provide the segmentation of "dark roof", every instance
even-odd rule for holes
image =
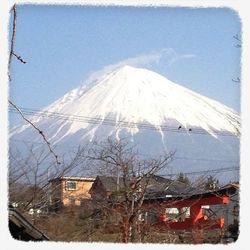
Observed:
[[[50,239],[37,228],[28,221],[21,213],[11,206],[9,208],[9,229],[11,233],[12,236],[16,239],[26,241],[30,241],[28,240],[35,241],[47,241]]]
[[[96,180],[97,179],[99,179],[99,180],[102,184],[103,186],[106,190],[107,191],[113,192],[117,190],[117,184],[119,184],[119,188],[124,188],[124,183],[122,178],[120,176],[119,178],[112,176],[97,176]],[[131,183],[131,181],[127,180],[127,184],[130,185]]]
[[[161,176],[156,175],[152,175],[151,177],[150,175],[150,182],[152,183],[154,182],[160,184],[167,184],[172,181],[169,179],[167,179]]]
[[[153,175],[148,178],[149,179],[145,178],[142,182],[143,184],[145,181],[149,181],[148,184],[145,197],[147,199],[161,197],[177,197],[181,196],[182,197],[186,195],[187,196],[203,193],[204,191],[200,189],[193,187],[190,185],[186,183],[176,180],[167,179],[163,177],[155,175]],[[114,176],[97,176],[95,181],[91,189],[94,188],[98,181],[99,182],[100,182],[104,189],[109,192],[113,192],[112,193],[117,191],[117,183],[119,183],[119,190],[121,191],[124,187],[123,179],[120,176],[118,180],[118,178]],[[130,186],[136,181],[136,176],[135,179],[129,180],[127,180],[127,185]]]
[[[163,182],[156,183],[148,186],[146,197],[159,197],[163,196],[165,197],[167,195],[176,196],[184,194],[190,194],[197,190],[191,186],[186,183],[184,183],[179,181],[167,179]]]
[[[225,187],[235,187],[237,189],[241,188],[240,187],[240,186],[239,182],[231,182],[233,183],[229,183],[224,186]]]
[[[145,181],[149,181],[147,190],[148,190],[149,194],[151,192],[161,192],[165,190],[166,188],[171,186],[173,181],[170,180],[160,176],[154,175],[153,175],[148,178],[146,178],[141,182],[144,183]],[[119,188],[122,189],[124,188],[124,182],[122,177],[119,177],[119,180],[117,177],[113,176],[97,176],[96,180],[99,180],[102,184],[106,191],[110,191],[113,192],[117,190],[117,184],[119,184]],[[136,176],[133,180],[133,178],[130,180],[126,180],[128,186],[132,185],[136,180]],[[171,187],[171,192],[177,187],[172,186],[174,187]],[[180,186],[182,184],[179,184],[179,188]]]
[[[226,186],[216,190],[210,191],[199,191],[191,193],[187,193],[174,195],[169,196],[164,194],[163,196],[146,197],[145,200],[146,201],[152,202],[153,201],[166,201],[177,200],[194,199],[206,197],[219,196],[223,195],[227,195],[229,196],[235,194],[237,191],[239,189],[233,186]]]

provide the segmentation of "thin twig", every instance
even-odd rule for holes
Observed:
[[[234,38],[238,41],[241,42],[241,39],[240,39],[238,34],[234,35],[233,38]]]
[[[55,153],[52,149],[50,143],[47,139],[43,132],[43,131],[38,128],[28,119],[24,116],[22,112],[14,103],[9,100],[9,104],[11,104],[18,112],[26,122],[30,124],[33,128],[39,132],[39,133],[43,138],[43,139],[46,143],[49,149],[50,153],[52,153],[56,160],[57,165],[58,164],[61,164],[59,160],[58,159],[58,155],[56,154]]]
[[[14,55],[21,63],[25,64],[27,62],[25,61],[20,57],[22,56],[17,55],[14,51],[15,38],[16,32],[16,21],[17,17],[16,8],[16,4],[14,4],[11,10],[12,12],[13,10],[13,20],[12,29],[11,42],[9,58],[8,67],[8,73],[9,81],[11,81],[11,73],[10,75],[11,70],[11,66],[12,56]]]
[[[240,39],[238,34],[237,34],[232,37],[238,42],[235,46],[235,47],[240,48],[242,47],[242,40]]]
[[[14,4],[13,8],[10,10],[13,10],[13,21],[12,30],[11,45],[9,58],[8,67],[8,73],[9,79],[11,82],[10,70],[11,66],[11,62],[14,49],[15,34],[16,32],[16,4]]]
[[[16,8],[16,4],[14,4],[11,10],[12,12],[13,10],[13,22],[12,29],[11,44],[9,57],[8,68],[8,74],[10,82],[11,80],[11,66],[12,56],[15,56],[21,63],[25,64],[27,62],[23,60],[21,56],[16,54],[14,51],[15,38],[16,30],[16,21],[17,17]],[[47,145],[49,149],[50,153],[52,153],[56,160],[56,164],[60,164],[58,157],[52,149],[50,145],[50,143],[45,136],[43,132],[43,131],[38,128],[28,119],[24,116],[22,112],[14,103],[9,100],[9,104],[11,104],[20,114],[25,121],[29,123],[32,127],[36,129],[43,138]]]
[[[25,64],[27,62],[23,60],[21,56],[18,55],[13,52],[12,51],[12,55],[14,55],[21,63]]]
[[[236,83],[240,83],[241,81],[239,77],[235,78],[237,79],[232,79],[232,81]]]

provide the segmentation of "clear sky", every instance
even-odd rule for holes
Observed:
[[[237,13],[227,8],[205,8],[135,7],[101,7],[41,5],[17,5],[17,27],[15,45],[15,51],[28,63],[22,64],[13,58],[12,65],[12,80],[10,84],[10,99],[20,107],[35,109],[41,109],[56,100],[70,90],[82,84],[93,73],[106,67],[111,68],[116,65],[129,64],[139,67],[144,67],[155,71],[175,82],[208,97],[215,99],[240,112],[240,84],[231,80],[240,77],[240,63],[241,49],[234,47],[237,43],[233,36],[241,33],[241,24]],[[18,122],[18,115],[10,115],[10,127]]]

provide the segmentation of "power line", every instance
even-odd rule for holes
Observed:
[[[238,162],[238,160],[226,160],[218,159],[212,158],[214,159],[199,158],[195,158],[180,156],[174,158],[177,159],[184,160],[188,160],[203,161],[208,161],[223,162]]]
[[[187,160],[198,161],[215,162],[221,162],[236,163],[239,161],[237,160],[226,160],[214,158],[197,158],[182,156],[178,156],[174,157],[174,160]],[[42,145],[45,143],[41,142],[37,142],[29,140],[22,140],[11,138],[9,139],[12,141],[21,142],[25,143],[29,143],[33,144]],[[55,144],[51,143],[54,147],[62,147],[67,148],[78,149],[78,146],[74,146],[64,145]]]
[[[196,171],[183,173],[185,175],[197,175],[204,174],[217,173],[228,172],[235,171],[239,171],[240,168],[235,166],[232,167],[222,168],[213,169],[209,170]],[[165,174],[160,176],[167,176],[171,177],[172,176],[176,176],[180,174],[181,173],[175,173],[171,174]]]
[[[117,121],[113,119],[108,118],[94,117],[83,116],[77,115],[65,114],[56,112],[42,111],[33,109],[25,108],[20,108],[23,114],[49,118],[80,122],[92,124],[98,124],[112,126],[121,127],[138,128],[143,129],[167,131],[177,133],[187,133],[203,135],[210,135],[210,133],[215,135],[226,136],[235,136],[234,134],[226,131],[222,132],[222,131],[207,130],[196,128],[182,128],[182,126],[176,127],[164,125],[151,124],[139,122],[130,122],[119,120]],[[12,113],[18,113],[14,108],[10,106],[8,111]]]

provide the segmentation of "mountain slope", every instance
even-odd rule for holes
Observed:
[[[116,70],[100,76],[88,85],[82,86],[71,91],[30,119],[42,130],[52,145],[69,145],[73,146],[82,145],[88,141],[106,139],[109,135],[117,138],[126,137],[137,143],[142,153],[159,153],[163,151],[175,150],[178,157],[195,159],[199,158],[212,159],[218,159],[217,164],[228,161],[237,162],[239,157],[239,143],[240,119],[237,113],[216,101],[200,95],[188,89],[174,83],[154,72],[144,69],[136,68],[129,66],[124,66]],[[10,133],[11,139],[24,140],[31,137],[33,142],[41,142],[41,138],[31,126],[26,124],[14,128]],[[179,160],[177,164],[180,169],[188,165],[188,169],[206,168],[199,162],[189,164],[187,160]],[[217,165],[214,160],[213,166]]]

